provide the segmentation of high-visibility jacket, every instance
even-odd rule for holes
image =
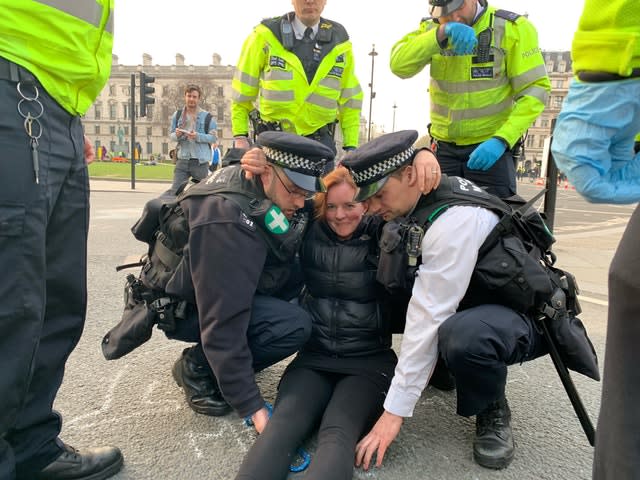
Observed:
[[[0,0],[0,56],[29,70],[56,101],[72,115],[83,115],[101,91],[110,75],[112,60],[113,32],[113,0],[48,0],[44,1],[30,0]]]
[[[436,34],[439,25],[431,19],[423,19],[418,30],[408,34],[393,46],[391,57],[391,70],[400,77],[408,78],[419,72],[430,63],[431,136],[438,140],[464,145],[479,143],[493,137],[498,137],[506,141],[510,147],[522,136],[544,109],[550,89],[550,82],[546,72],[544,60],[539,48],[536,29],[525,17],[488,6],[472,26],[477,35],[487,30],[491,33],[489,59],[478,57],[477,51],[469,55],[455,55],[452,49],[439,45]]]
[[[337,41],[321,60],[313,79],[309,84],[302,62],[294,53],[286,49],[271,29],[264,23],[258,25],[244,43],[232,84],[232,130],[234,135],[244,135],[248,133],[248,116],[257,101],[258,109],[263,120],[281,123],[284,130],[303,135],[310,135],[322,127],[338,120],[342,129],[344,146],[358,146],[359,127],[363,93],[356,75],[352,47],[345,30],[341,25],[321,18],[318,30],[332,30]],[[271,19],[270,24],[280,23]]]
[[[572,45],[572,56],[574,72],[585,71],[603,71],[625,76],[631,75],[633,69],[640,69],[640,9],[637,0],[586,0],[583,12]]]

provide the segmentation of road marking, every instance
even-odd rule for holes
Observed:
[[[603,306],[608,306],[608,301],[597,299],[596,298],[579,295],[578,297],[580,301],[585,301],[583,302],[591,303]]]

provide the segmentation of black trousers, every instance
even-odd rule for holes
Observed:
[[[265,428],[245,457],[235,480],[285,480],[296,450],[319,424],[318,444],[310,465],[304,476],[305,480],[351,480],[353,476],[356,443],[371,426],[382,412],[384,395],[371,379],[361,376],[325,372],[301,367],[287,370],[281,381],[273,415]]]
[[[625,480],[640,479],[640,368],[640,273],[640,208],[636,207],[612,261],[609,273],[609,304],[603,379],[602,399],[596,434],[593,480]]]
[[[31,471],[41,469],[56,458],[62,451],[57,438],[61,428],[61,417],[51,408],[62,381],[66,360],[80,338],[85,321],[86,297],[87,236],[89,219],[89,185],[83,150],[83,133],[79,117],[69,114],[49,96],[38,82],[29,82],[30,73],[20,69],[20,89],[26,97],[34,97],[37,90],[43,113],[39,119],[42,134],[39,140],[39,184],[35,183],[30,142],[24,127],[24,118],[17,112],[18,103],[22,98],[14,81],[0,77],[0,271],[5,273],[0,279],[0,357],[0,479],[13,479],[15,474],[28,478]],[[21,106],[22,112],[37,115],[41,108],[34,102],[25,101]],[[33,125],[33,134],[37,132],[37,125]]]
[[[435,153],[443,173],[452,176],[458,176],[472,181],[481,187],[485,187],[488,192],[502,198],[506,198],[516,194],[516,178],[515,167],[511,150],[507,149],[504,153],[489,170],[485,171],[468,169],[467,164],[470,155],[479,144],[460,146],[445,142],[438,141]]]
[[[482,305],[458,312],[445,321],[439,329],[439,348],[440,354],[456,379],[457,413],[464,416],[474,415],[482,411],[492,402],[504,395],[507,375],[507,366],[534,359],[548,352],[545,340],[535,327],[532,320],[506,307],[498,305]]]
[[[256,295],[252,303],[251,316],[247,332],[247,341],[253,357],[253,367],[256,372],[264,369],[297,352],[307,341],[311,333],[311,315],[299,305],[277,298],[263,295]],[[194,309],[185,321],[178,322],[176,331],[167,336],[170,338],[200,344],[200,328],[197,313]],[[205,357],[196,356],[193,360],[199,360],[201,364],[207,363]],[[200,353],[203,348],[199,347],[194,350]]]

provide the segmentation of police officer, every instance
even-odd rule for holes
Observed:
[[[109,77],[113,37],[113,1],[77,2],[54,0],[45,2],[2,2],[0,21],[0,166],[0,268],[7,273],[0,282],[2,303],[0,314],[0,479],[105,479],[116,473],[123,463],[122,453],[115,447],[76,450],[59,439],[61,416],[51,408],[63,378],[66,360],[78,342],[84,326],[87,294],[86,281],[89,186],[86,162],[94,159],[93,147],[84,136],[80,119],[98,95]]]
[[[352,46],[345,28],[340,24],[320,17],[327,0],[292,0],[295,12],[262,21],[244,43],[232,84],[232,127],[236,148],[248,148],[249,115],[259,103],[259,119],[254,119],[254,127],[259,130],[278,129],[313,138],[323,143],[336,152],[334,137],[335,121],[339,122],[342,132],[344,149],[357,147],[363,93],[356,77]]]
[[[411,32],[394,45],[391,55],[391,70],[401,78],[409,78],[421,71],[426,65],[430,65],[431,82],[429,87],[431,111],[430,133],[436,146],[435,151],[444,173],[469,179],[484,187],[491,193],[503,198],[516,194],[515,167],[511,150],[517,150],[518,141],[544,109],[550,89],[550,84],[538,43],[536,30],[526,17],[489,6],[486,0],[429,0],[432,18],[423,19],[418,30]]]
[[[511,416],[505,393],[507,365],[533,359],[545,352],[545,344],[530,318],[507,307],[493,304],[481,305],[458,311],[458,307],[465,296],[478,256],[478,250],[498,221],[498,216],[489,209],[468,205],[450,206],[433,220],[426,219],[405,237],[408,241],[398,246],[400,252],[408,252],[417,268],[414,284],[404,286],[412,291],[399,360],[384,405],[385,410],[369,434],[357,446],[356,463],[368,470],[373,454],[377,452],[377,466],[381,465],[386,449],[397,435],[405,417],[411,417],[416,404],[432,373],[439,353],[455,376],[458,414],[465,416],[476,415],[476,434],[473,445],[474,460],[484,467],[499,469],[507,467],[514,456],[514,444],[510,422]],[[426,217],[432,202],[442,193],[454,190],[461,194],[472,190],[477,195],[490,196],[473,183],[461,178],[444,176],[438,188],[424,196],[417,187],[413,144],[417,137],[416,131],[401,131],[379,137],[347,155],[342,163],[352,171],[355,182],[360,188],[356,201],[367,200],[370,213],[380,214],[387,222],[404,215],[420,219]],[[389,276],[396,274],[381,257],[378,274],[379,279],[388,286]],[[386,240],[396,222],[389,222],[381,238],[384,245]],[[399,271],[403,279],[406,267],[406,261]]]
[[[327,162],[333,160],[333,152],[321,143],[286,132],[263,132],[257,141],[268,161],[263,174],[247,179],[239,164],[216,170],[207,180],[190,187],[181,201],[189,227],[189,238],[185,249],[190,275],[184,286],[167,284],[167,292],[185,298],[194,297],[198,313],[177,324],[179,329],[171,336],[178,339],[197,342],[195,346],[186,349],[173,367],[174,379],[184,390],[188,404],[196,412],[211,415],[225,415],[233,407],[241,417],[251,417],[258,432],[262,430],[268,418],[263,399],[254,377],[254,372],[261,370],[296,352],[309,338],[312,320],[306,311],[288,301],[298,293],[300,276],[296,274],[295,257],[308,217],[303,209],[306,200],[322,189],[320,177]]]

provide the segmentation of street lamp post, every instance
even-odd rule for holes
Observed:
[[[395,131],[396,111],[397,107],[395,100],[392,109],[393,107],[393,115],[392,128],[392,132],[396,132]]]
[[[371,79],[369,84],[370,90],[369,114],[368,131],[368,141],[372,140],[371,139],[372,115],[372,102],[375,97],[375,93],[373,90],[374,68],[375,58],[378,54],[375,50],[375,45],[373,43],[371,53],[370,51],[368,55],[372,57],[371,66]]]

